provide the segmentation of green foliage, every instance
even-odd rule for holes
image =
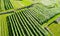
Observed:
[[[1,36],[7,36],[10,35],[10,36],[17,35],[18,36],[18,35],[22,35],[23,36],[23,35],[26,35],[29,36],[31,34],[31,35],[45,35],[45,36],[51,36],[51,33],[49,33],[50,32],[44,29],[45,27],[57,19],[58,17],[60,17],[60,6],[58,2],[58,0],[57,1],[51,0],[51,1],[50,0],[49,1],[48,0],[34,0],[33,2],[32,0],[22,0],[20,1],[20,0],[2,0],[0,1],[0,11],[2,9],[2,11],[7,11],[8,12],[7,10],[10,10],[13,9],[15,13],[12,14],[12,13],[11,14],[9,13],[10,14],[6,13],[6,15],[4,14],[2,15],[0,14],[0,30],[2,33],[0,33]],[[52,30],[53,29],[53,26],[52,25],[48,27],[51,29],[51,31],[53,31],[53,34],[58,36],[59,35],[56,31],[57,34],[54,34],[56,32],[54,31],[56,29],[54,28],[54,30]],[[18,8],[22,8],[18,10],[14,10]],[[45,2],[45,1],[48,1],[48,2]],[[32,6],[31,4],[33,4]],[[54,26],[55,27],[56,25]],[[26,6],[28,6],[26,7]],[[23,8],[23,7],[25,7]],[[59,30],[58,31],[59,32]],[[36,3],[36,4],[35,3]],[[4,13],[4,12],[3,12]],[[7,17],[8,16],[8,17]],[[3,32],[4,31],[4,32]]]
[[[8,22],[9,24],[8,24],[10,28],[9,30],[10,31],[10,34],[12,36],[13,35],[14,36],[15,35],[21,36],[21,35],[23,36],[26,35],[26,36],[33,35],[35,36],[36,35],[37,36],[37,35],[40,35],[40,36],[48,36],[48,32],[44,28],[41,27],[41,24],[37,22],[39,22],[39,20],[36,20],[37,19],[37,17],[33,16],[34,15],[32,12],[29,12],[29,10],[28,9],[23,9],[24,10],[18,11],[19,13],[15,13],[14,14],[7,17],[8,18]],[[11,33],[10,29],[12,30],[12,33]],[[16,32],[15,34],[14,32]],[[31,32],[29,33],[29,32]],[[30,10],[31,11],[31,10]],[[33,15],[32,14],[33,14]],[[10,26],[11,26],[11,27]],[[15,28],[15,29],[14,29]],[[20,28],[20,29],[19,28]],[[20,34],[19,34],[20,33]],[[18,34],[19,34],[19,35]]]

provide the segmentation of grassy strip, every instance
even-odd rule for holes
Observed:
[[[8,29],[6,19],[7,15],[0,15],[0,23],[1,27],[0,25],[1,30],[0,28],[1,32],[1,36],[9,36],[8,33]]]
[[[1,0],[1,11],[4,11],[5,10],[4,5],[4,4],[3,0]]]
[[[56,15],[56,16],[52,18],[47,22],[43,25],[41,26],[43,27],[47,26],[58,18],[60,17],[60,14]]]

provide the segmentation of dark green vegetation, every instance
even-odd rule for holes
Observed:
[[[12,36],[15,36],[13,35],[18,36],[25,36],[23,35],[30,36],[34,36],[32,35],[36,36],[39,35],[40,36],[45,35],[43,36],[48,36],[46,35],[47,33],[45,32],[48,32],[43,29],[42,28],[36,20],[30,15],[29,16],[29,12],[28,14],[23,12],[22,12],[20,13],[17,14],[17,13],[13,15],[8,17],[9,23],[10,24],[12,25],[9,27],[12,27],[8,30],[12,29],[12,34],[13,32]],[[32,19],[33,19],[33,20],[32,21]],[[11,34],[11,31],[10,32]]]
[[[30,35],[31,36],[31,35],[34,35],[37,36],[37,35],[44,35],[44,36],[49,36],[49,35],[52,35],[52,33],[50,33],[50,34],[48,33],[47,29],[46,32],[44,33],[45,30],[44,30],[44,28],[41,26],[46,25],[44,23],[47,23],[47,21],[49,21],[49,19],[53,18],[55,15],[58,15],[60,13],[59,11],[55,11],[54,12],[50,10],[38,3],[37,4],[34,4],[25,8],[20,10],[20,11],[17,11],[17,13],[15,13],[14,14],[7,17],[8,19],[7,21],[8,21],[8,24],[11,24],[8,27],[11,28],[9,29],[10,31],[9,33],[10,33],[10,35],[13,35],[13,36],[16,35],[17,36],[17,35],[21,35],[22,34],[22,36],[26,35],[26,36],[29,36]],[[44,9],[40,8],[43,7]],[[12,34],[11,34],[11,31],[12,31]],[[54,13],[53,15],[52,13]],[[20,27],[21,29],[19,29]],[[40,30],[40,32],[38,32]],[[44,31],[41,30],[44,30]],[[18,33],[21,33],[21,34]],[[46,11],[48,11],[46,12]],[[39,27],[41,27],[39,28]],[[34,32],[34,31],[36,31]],[[29,33],[29,32],[31,32]],[[45,10],[46,9],[46,10]],[[47,14],[46,14],[47,13]],[[9,27],[10,26],[10,27]],[[11,29],[11,30],[10,29]],[[32,33],[32,34],[31,34]],[[48,34],[47,34],[48,33]],[[49,34],[49,35],[48,34]]]
[[[4,4],[5,11],[6,10],[14,8],[13,7],[10,1],[11,0],[3,0]]]
[[[28,12],[30,11],[23,9],[25,10],[20,11],[22,12],[18,11],[21,13],[16,13],[12,15],[7,17],[8,18],[7,22],[8,21],[10,25],[8,26],[10,26],[9,29],[10,27],[9,31],[11,28],[10,35],[15,36],[13,35],[18,36],[25,36],[23,35],[30,36],[48,36],[48,32],[44,29],[42,28],[40,23],[37,17],[33,17],[34,14],[32,12]],[[12,34],[11,32],[12,30]],[[33,15],[32,16],[32,14],[33,14]],[[20,34],[19,35],[19,33],[20,33]]]

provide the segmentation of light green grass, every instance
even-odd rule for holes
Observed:
[[[8,36],[9,34],[8,33],[8,29],[6,28],[8,28],[6,20],[7,15],[0,15],[0,36]]]
[[[20,8],[31,5],[33,3],[31,1],[27,0],[21,0],[23,1],[17,0],[10,0],[14,8]]]
[[[54,35],[55,36],[60,36],[60,24],[53,23],[48,27]]]
[[[1,0],[0,4],[1,2],[1,11],[5,11],[4,4],[3,0]]]

